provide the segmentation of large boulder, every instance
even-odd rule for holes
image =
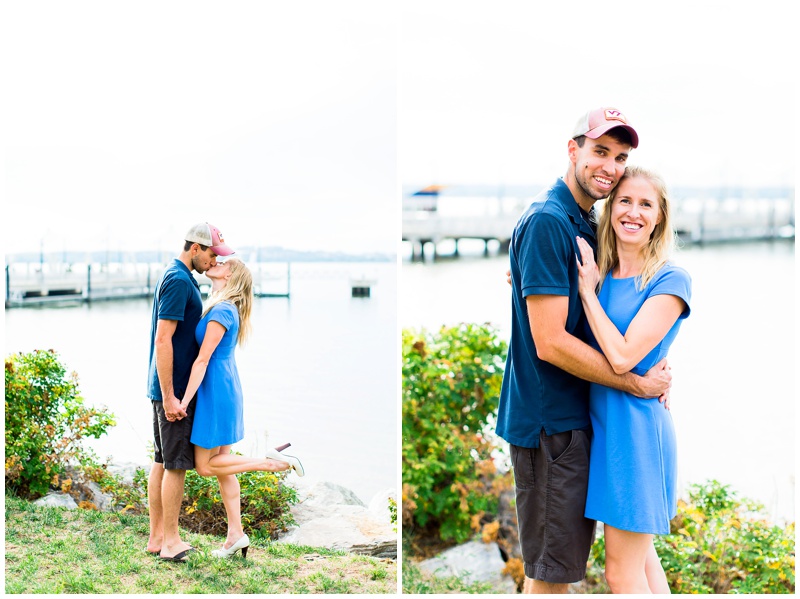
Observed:
[[[397,555],[397,534],[390,523],[368,509],[352,491],[329,482],[321,482],[307,488],[297,490],[301,501],[291,509],[297,524],[281,537],[277,541],[301,545],[322,547],[378,557],[395,559]]]
[[[68,494],[59,492],[52,492],[34,501],[34,505],[50,507],[62,507],[70,510],[77,509],[78,506],[74,499]]]
[[[517,584],[511,577],[503,573],[505,565],[499,546],[496,542],[486,543],[479,541],[472,541],[449,549],[435,557],[419,562],[416,566],[421,570],[438,577],[457,577],[467,584],[472,584],[478,582],[489,583],[496,592],[507,593],[517,593]]]
[[[387,489],[376,494],[371,500],[368,507],[369,511],[388,524],[391,524],[392,515],[390,509],[390,500],[394,501],[396,507],[397,497],[397,492],[393,489]]]

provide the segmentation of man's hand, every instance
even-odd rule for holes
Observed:
[[[659,397],[659,402],[664,404],[665,409],[669,410],[670,409],[670,405],[669,390],[663,394]]]
[[[163,399],[163,405],[166,417],[168,421],[173,422],[181,419],[187,416],[187,414],[180,401],[173,395],[171,394]]]
[[[510,287],[512,284],[511,272],[510,269],[506,271],[507,280],[507,284],[508,283]]]
[[[668,408],[669,397],[668,396],[672,378],[671,370],[667,363],[667,359],[665,358],[654,366],[642,377],[638,378],[638,386],[641,392],[634,394],[639,397],[644,398],[659,398],[659,402],[666,403]]]

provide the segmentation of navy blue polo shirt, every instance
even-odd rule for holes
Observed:
[[[173,352],[173,387],[176,397],[181,398],[187,386],[192,366],[199,353],[199,347],[195,338],[195,331],[201,317],[202,309],[202,300],[198,284],[185,264],[176,258],[161,276],[155,289],[152,313],[148,380],[148,397],[154,401],[163,401],[156,367],[155,340],[158,319],[178,321],[172,340]]]
[[[575,256],[580,254],[575,238],[580,236],[587,240],[596,252],[596,235],[587,213],[581,209],[564,181],[560,178],[552,187],[541,192],[519,220],[514,230],[509,250],[512,285],[512,329],[499,406],[497,434],[511,444],[529,448],[538,447],[540,430],[544,429],[547,435],[575,429],[588,429],[590,425],[588,406],[590,384],[538,358],[529,323],[526,297],[533,295],[557,295],[569,297],[569,306],[566,331],[581,339],[585,338],[585,316],[578,293],[578,274]]]

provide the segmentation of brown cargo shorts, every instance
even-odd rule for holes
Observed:
[[[569,583],[581,581],[585,576],[588,556],[595,536],[595,521],[584,518],[589,468],[590,432],[581,430],[573,430],[548,436],[541,430],[539,448],[525,448],[511,445],[511,455],[516,487],[516,502],[520,543],[526,577],[550,583]]]
[[[189,470],[194,468],[194,446],[190,441],[196,402],[196,398],[188,404],[187,417],[171,422],[166,419],[162,401],[152,401],[153,415],[154,447],[155,447],[154,462],[163,464],[166,470]]]

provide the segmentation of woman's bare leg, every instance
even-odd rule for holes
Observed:
[[[620,530],[605,524],[604,530],[606,549],[606,579],[613,593],[640,594],[651,594],[645,567],[648,551],[652,546],[653,535]]]
[[[241,519],[241,510],[240,487],[237,477],[233,474],[227,475],[217,475],[223,502],[226,510],[228,526],[227,537],[223,547],[227,549],[244,536]],[[217,455],[222,454],[230,454],[231,450],[231,446],[227,445],[219,448]]]
[[[286,462],[264,458],[252,458],[220,452],[220,448],[206,449],[195,445],[195,470],[202,476],[212,476],[229,475],[247,472],[260,471],[268,471],[275,472],[287,470],[292,467]]]
[[[653,594],[672,594],[668,584],[666,576],[657,553],[652,542],[647,554],[645,568],[648,584]]]

